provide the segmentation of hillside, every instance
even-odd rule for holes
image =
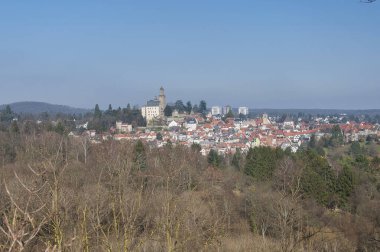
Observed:
[[[62,105],[58,105],[41,102],[15,102],[17,103],[13,103],[9,104],[12,110],[13,111],[19,114],[39,114],[45,112],[52,114],[62,113],[67,114],[83,114],[91,111],[89,109],[75,108],[68,106]],[[7,104],[3,104],[5,105],[0,105],[0,110],[4,109]]]
[[[245,153],[237,152],[232,156],[221,156],[216,152],[203,156],[196,145],[189,148],[182,145],[168,144],[161,148],[154,148],[142,141],[108,141],[92,143],[85,137],[70,137],[50,130],[48,124],[34,125],[27,121],[23,125],[19,120],[5,131],[0,130],[0,234],[0,251],[219,251],[223,252],[232,251],[334,251],[338,252],[363,251],[380,251],[380,182],[380,158],[374,148],[378,146],[375,142],[361,145],[357,142],[346,146],[327,146],[327,155],[321,155],[317,152],[326,142],[337,143],[337,137],[315,142],[303,151],[295,153],[267,147],[257,147]]]

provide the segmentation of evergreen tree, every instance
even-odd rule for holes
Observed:
[[[192,109],[192,105],[190,101],[189,100],[186,104],[186,111],[189,115],[191,113]]]
[[[355,156],[355,163],[356,167],[357,167],[362,170],[368,170],[369,166],[369,164],[370,164],[368,159],[366,155],[362,154]]]
[[[9,105],[7,105],[4,111],[2,112],[4,113],[0,113],[1,117],[0,116],[0,121],[5,122],[11,122],[11,121],[14,117],[15,116]]]
[[[100,112],[99,106],[97,103],[95,106],[94,114],[94,118],[100,119],[102,115],[101,110]]]
[[[173,110],[171,106],[167,105],[164,110],[164,115],[167,117],[171,117],[172,115]]]
[[[192,109],[194,113],[199,113],[199,108],[197,104],[195,104]]]
[[[186,109],[185,105],[184,105],[182,100],[178,100],[174,103],[176,104],[174,105],[176,110],[180,113],[183,113]]]
[[[207,159],[209,164],[215,167],[219,167],[221,164],[221,159],[216,150],[212,149],[211,149],[208,155]]]
[[[316,146],[316,139],[315,135],[312,135],[310,138],[309,145],[308,143],[309,148],[315,148]]]
[[[363,152],[362,147],[361,147],[359,142],[353,142],[350,147],[350,154],[355,157],[359,156],[359,155],[363,154]]]
[[[322,146],[320,146],[318,145],[315,149],[316,152],[321,156],[325,156],[326,155],[325,151]]]
[[[234,115],[232,111],[233,110],[229,110],[227,114],[225,115],[225,119],[230,118],[234,118]]]
[[[107,115],[112,115],[113,113],[113,109],[111,104],[110,103],[106,112]]]
[[[13,113],[11,109],[10,105],[7,105],[5,109],[5,114],[8,115],[12,115]]]
[[[336,179],[332,170],[326,159],[317,154],[315,150],[310,149],[303,152],[298,154],[298,155],[303,162],[304,168],[301,179],[301,188],[303,192],[313,198],[318,202],[326,206],[331,207],[337,205],[335,192],[336,190]]]
[[[65,131],[65,128],[63,124],[61,123],[63,122],[58,122],[58,123],[54,129],[54,131],[61,135],[63,135]]]
[[[142,170],[146,169],[147,166],[146,161],[146,154],[145,147],[141,140],[138,140],[134,148],[134,162],[137,170]]]
[[[242,167],[241,163],[242,157],[242,155],[240,149],[238,148],[233,156],[231,163],[233,167],[234,167],[238,170],[240,170]]]
[[[199,113],[206,113],[207,109],[206,101],[202,100],[201,99],[199,106],[198,110],[199,108]]]
[[[320,175],[314,171],[311,167],[308,167],[304,169],[301,180],[301,186],[303,193],[314,199],[319,203],[324,205],[327,206],[329,202],[329,196],[328,189],[325,183]]]
[[[338,205],[342,207],[346,206],[349,197],[352,193],[354,189],[354,176],[352,170],[349,166],[345,165],[340,173],[337,180],[336,187],[336,191],[339,197],[339,200]]]
[[[163,139],[163,137],[161,133],[161,132],[158,132],[156,135],[156,139],[160,141],[164,140]]]
[[[343,144],[343,135],[342,130],[341,130],[339,125],[334,125],[331,131],[331,135],[332,135],[330,139],[330,145],[335,147]]]
[[[274,171],[276,167],[277,161],[281,159],[283,155],[283,151],[279,149],[273,149],[269,147],[258,147],[254,148],[250,148],[247,154],[245,163],[244,170],[246,174],[251,176],[256,179],[261,180],[266,180],[271,178]]]

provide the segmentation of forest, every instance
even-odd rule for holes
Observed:
[[[143,142],[116,141],[112,140],[94,144],[84,137],[68,137],[64,125],[53,127],[44,123],[38,124],[26,120],[11,122],[2,126],[0,132],[0,251],[376,251],[380,250],[380,170],[379,145],[374,139],[342,145],[341,134],[331,134],[330,138],[318,140],[314,138],[297,153],[264,147],[256,147],[243,154],[239,150],[233,155],[221,156],[214,150],[202,157],[196,144],[190,147],[169,144],[161,148],[152,148]]]

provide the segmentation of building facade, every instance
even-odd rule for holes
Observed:
[[[160,90],[159,96],[152,100],[147,101],[146,105],[141,108],[141,113],[143,118],[145,118],[148,123],[154,119],[163,118],[164,116],[164,110],[166,106],[166,98],[163,87],[161,87]]]
[[[247,115],[249,114],[249,110],[248,107],[239,107],[238,110],[238,114]]]
[[[214,115],[220,115],[221,113],[221,108],[218,106],[213,106],[211,109],[211,114]]]
[[[163,117],[164,115],[164,110],[166,106],[166,97],[164,91],[164,89],[161,85],[160,91],[159,98],[158,96],[160,111],[160,116]]]
[[[131,124],[127,124],[120,122],[122,121],[117,121],[116,124],[116,130],[120,133],[127,133],[132,131],[132,126]]]
[[[225,115],[229,113],[231,110],[232,112],[232,107],[229,105],[225,106],[223,108],[223,115]]]

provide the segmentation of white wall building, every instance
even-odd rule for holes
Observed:
[[[160,106],[144,106],[141,108],[141,112],[144,119],[145,118],[147,122],[151,121],[151,120],[160,116]]]
[[[120,121],[117,121],[116,124],[116,130],[120,133],[124,133],[133,131],[132,130],[132,125],[130,124],[125,124]]]
[[[213,106],[211,109],[211,114],[214,115],[220,115],[221,113],[221,107],[217,106]]]
[[[176,121],[172,120],[168,125],[169,128],[176,127],[178,127],[178,123]]]
[[[166,98],[163,87],[161,87],[160,90],[159,96],[152,100],[149,100],[146,105],[141,108],[141,113],[148,123],[153,119],[156,118],[163,118],[164,116],[164,110],[166,106]]]
[[[197,129],[197,125],[198,123],[196,119],[194,118],[188,118],[185,120],[184,127],[189,131],[195,131]]]
[[[249,114],[249,110],[248,107],[239,107],[238,110],[238,114],[247,115]]]

